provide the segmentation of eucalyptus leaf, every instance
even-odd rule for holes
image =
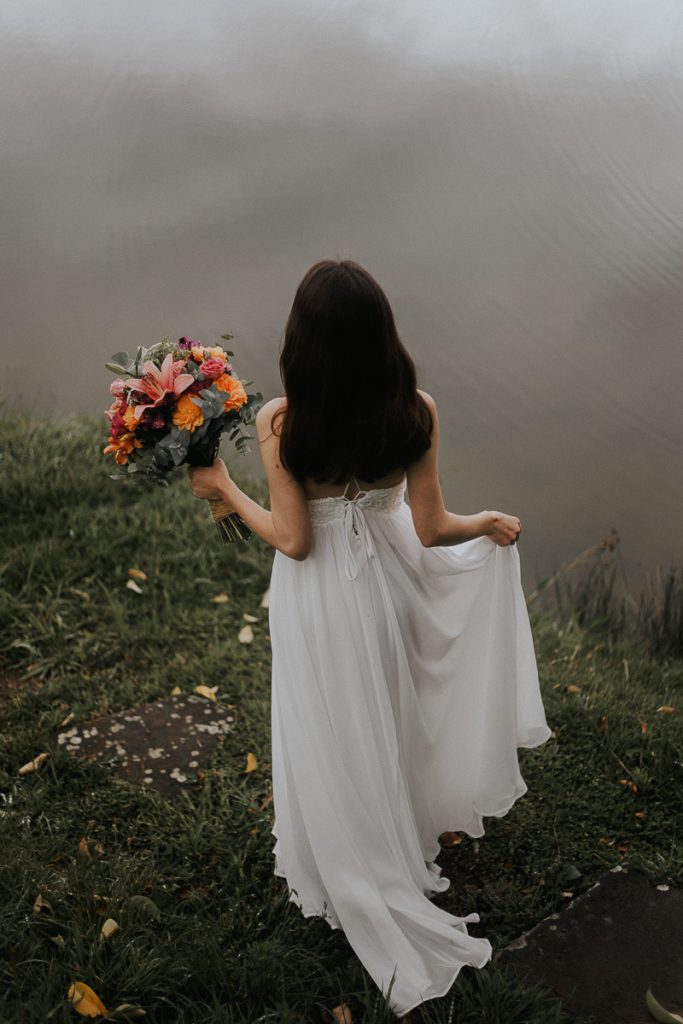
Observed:
[[[113,361],[109,361],[104,364],[106,368],[117,374],[124,374],[129,372],[128,366],[125,366]]]
[[[185,446],[189,445],[191,436],[191,432],[186,428],[179,428],[175,425],[171,431],[171,435],[174,440]]]

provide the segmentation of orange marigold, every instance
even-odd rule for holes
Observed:
[[[238,410],[248,399],[244,387],[241,381],[228,373],[226,373],[215,380],[216,386],[222,391],[227,392],[229,396],[224,403],[224,411]]]
[[[193,431],[203,424],[203,413],[200,407],[193,402],[190,395],[184,394],[178,398],[176,408],[173,414],[173,423],[181,429],[186,429]]]

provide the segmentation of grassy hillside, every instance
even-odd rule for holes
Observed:
[[[8,1023],[75,1020],[66,992],[75,979],[87,982],[110,1008],[128,1002],[144,1008],[149,1022],[317,1022],[320,1007],[349,1001],[356,1019],[368,1023],[391,1018],[342,935],[319,919],[305,919],[289,901],[285,880],[273,876],[269,717],[270,657],[267,611],[259,606],[269,580],[272,550],[255,536],[245,545],[220,545],[206,506],[192,496],[183,471],[168,489],[109,480],[102,418],[84,416],[44,421],[5,411],[0,420],[0,505],[4,543],[0,563],[0,1019]],[[547,716],[555,735],[540,750],[519,752],[529,792],[503,819],[488,819],[486,836],[443,851],[438,861],[454,883],[440,904],[460,915],[477,910],[482,920],[470,929],[500,947],[590,886],[605,869],[625,861],[645,869],[658,883],[683,884],[683,854],[675,842],[683,827],[681,762],[683,661],[647,647],[629,630],[599,630],[567,608],[555,615],[533,609],[532,621]],[[200,683],[218,687],[218,700],[237,705],[240,718],[195,789],[173,804],[116,778],[107,766],[81,763],[55,743],[59,724],[71,711],[78,723],[169,694],[175,686],[189,693]],[[450,996],[426,1004],[425,1020],[455,1024],[477,1021],[556,1024],[573,1020],[550,994],[509,983],[494,962],[484,971],[463,970]],[[146,895],[160,908],[159,920],[131,914],[128,898]],[[264,483],[239,479],[239,455],[228,460],[239,483],[265,504]],[[258,616],[253,644],[237,642],[244,612]],[[115,917],[122,929],[105,943],[97,936],[104,917]],[[19,776],[18,768],[44,750],[50,755],[36,772]],[[147,573],[139,594],[127,587],[131,567]],[[32,910],[39,893],[51,903],[54,914]],[[248,751],[258,759],[255,771],[245,772]],[[224,590],[228,602],[210,601]]]

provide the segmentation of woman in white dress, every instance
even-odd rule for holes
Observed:
[[[437,407],[428,392],[416,388],[415,364],[398,337],[388,298],[371,275],[352,260],[323,260],[311,267],[298,287],[286,326],[279,367],[286,395],[263,404],[256,417],[256,430],[270,495],[270,512],[237,487],[220,458],[210,467],[189,470],[196,498],[222,498],[274,551],[269,610],[272,651],[272,738],[274,873],[286,879],[290,897],[306,916],[323,916],[333,928],[340,928],[397,1017],[403,1017],[424,1000],[446,995],[463,965],[481,968],[493,954],[489,940],[468,935],[467,923],[480,921],[476,912],[459,918],[429,901],[451,885],[436,863],[441,833],[457,831],[483,836],[483,816],[503,816],[527,788],[518,768],[517,747],[536,747],[549,739],[515,543],[523,529],[519,517],[489,510],[465,516],[445,510],[437,466],[439,434]]]

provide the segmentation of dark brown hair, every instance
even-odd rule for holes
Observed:
[[[301,483],[306,475],[320,482],[343,483],[353,475],[368,483],[416,460],[431,446],[432,415],[416,389],[416,365],[398,336],[390,304],[376,280],[353,260],[320,260],[309,269],[299,285],[286,324],[279,365],[288,405],[273,416],[283,415],[280,443],[280,461]]]

